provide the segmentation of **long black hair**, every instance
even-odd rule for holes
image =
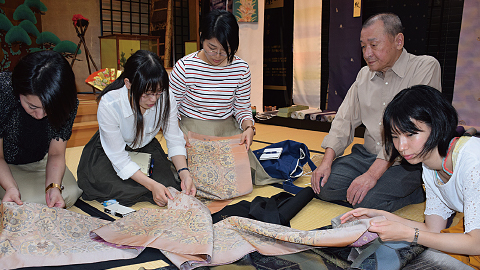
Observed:
[[[458,122],[458,117],[455,108],[445,98],[441,92],[432,87],[425,85],[417,85],[400,91],[388,105],[385,110],[383,117],[383,137],[386,150],[391,156],[390,160],[393,161],[399,154],[393,144],[392,133],[410,133],[415,134],[421,131],[411,120],[421,121],[431,128],[431,132],[422,150],[419,155],[422,156],[427,154],[437,147],[439,153],[442,157],[446,156],[448,149],[450,140],[456,135],[456,129]]]
[[[161,63],[161,59],[154,53],[146,50],[139,50],[127,59],[124,70],[118,78],[104,89],[97,99],[100,100],[102,96],[109,92],[123,87],[125,83],[124,81],[126,77],[132,85],[128,93],[129,101],[132,107],[135,119],[135,138],[132,145],[140,145],[143,138],[144,121],[139,102],[143,94],[147,92],[154,92],[152,93],[163,92],[162,96],[156,101],[161,103],[161,107],[160,117],[155,120],[156,124],[155,129],[159,127],[164,131],[168,128],[168,121],[170,109],[170,104],[168,87],[169,83],[168,74]],[[155,115],[159,113],[157,111]]]
[[[12,81],[13,93],[18,97],[21,95],[33,95],[39,98],[46,113],[49,124],[54,128],[58,130],[66,123],[69,118],[72,111],[74,111],[77,105],[77,90],[75,82],[75,77],[71,67],[65,58],[60,54],[54,51],[46,50],[29,54],[21,58],[15,67],[12,74]]]
[[[228,62],[232,62],[239,45],[239,27],[234,15],[226,10],[212,10],[203,18],[201,24],[199,28],[200,36],[200,42],[202,45],[204,41],[208,39],[216,38],[223,47],[227,54],[227,58]]]

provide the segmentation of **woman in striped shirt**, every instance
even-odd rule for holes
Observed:
[[[188,55],[179,60],[174,67],[170,75],[170,89],[175,96],[177,102],[181,129],[186,133],[190,131],[205,135],[224,137],[231,136],[241,133],[241,143],[246,145],[247,150],[251,146],[255,130],[250,101],[251,81],[250,69],[247,63],[236,55],[239,43],[239,27],[234,15],[224,10],[213,10],[204,18],[200,27],[200,41],[203,49]],[[250,162],[252,169],[256,172],[254,184],[266,184],[277,181],[271,179],[265,172],[251,151],[249,151]]]

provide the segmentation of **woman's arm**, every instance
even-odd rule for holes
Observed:
[[[383,241],[406,241],[411,242],[414,240],[415,232],[414,228],[418,228],[419,231],[417,243],[435,249],[446,252],[468,255],[480,255],[480,247],[478,244],[480,241],[480,229],[473,230],[468,233],[440,233],[440,229],[445,228],[446,222],[442,217],[434,215],[430,216],[427,216],[425,223],[428,230],[424,230],[421,226],[410,227],[400,223],[387,220],[377,221],[372,223],[368,231],[377,232]]]
[[[417,228],[423,231],[429,231],[431,230],[439,232],[440,230],[445,228],[446,222],[442,227],[442,222],[436,219],[429,221],[430,227],[427,226],[427,220],[432,218],[430,216],[426,216],[426,223],[419,222],[411,220],[406,219],[389,212],[381,210],[362,208],[358,208],[345,213],[341,218],[341,222],[344,223],[352,221],[358,219],[372,218],[378,216],[385,216],[386,220],[401,224],[407,227],[412,228]],[[438,226],[439,228],[434,229],[431,224],[439,224]],[[440,217],[441,220],[445,222],[442,218]]]
[[[418,243],[425,246],[437,249],[441,251],[452,253],[467,255],[480,255],[480,245],[477,244],[480,242],[480,229],[476,229],[468,233],[440,233],[424,232],[420,231],[418,238]]]
[[[65,154],[67,142],[61,139],[57,140],[56,139],[52,139],[49,146],[47,162],[46,169],[46,178],[45,187],[47,187],[52,183],[62,186],[62,181],[65,171],[66,162],[65,161]],[[46,193],[46,202],[48,207],[65,207],[65,203],[63,198],[61,194],[61,189],[53,187],[49,189]]]
[[[2,202],[14,202],[18,204],[18,205],[22,205],[21,197],[16,181],[15,181],[11,172],[4,158],[3,149],[3,138],[0,138],[0,186],[5,190],[5,194],[3,198],[2,197]]]
[[[195,196],[196,192],[196,188],[190,173],[189,170],[182,170],[179,174],[179,176],[181,180],[181,187],[185,194]],[[171,158],[171,159],[177,170],[177,171],[183,168],[188,168],[185,156],[181,155],[177,155],[172,157]]]
[[[169,119],[165,119],[168,121],[168,129],[163,131],[163,135],[166,141],[167,146],[168,150],[168,155],[172,161],[177,171],[183,168],[187,168],[186,155],[186,151],[185,146],[190,147],[187,136],[183,133],[179,127],[179,122],[177,118],[178,111],[177,108],[177,103],[173,96],[174,95],[170,95],[170,106]],[[188,195],[196,196],[196,189],[189,171],[187,170],[182,170],[179,174],[181,181],[181,186],[182,190]]]
[[[380,238],[384,241],[402,241],[413,242],[415,234],[415,228],[419,229],[419,231],[417,243],[429,247],[448,252],[469,255],[480,255],[480,247],[478,244],[480,241],[480,228],[465,234],[461,233],[440,233],[446,226],[447,221],[437,215],[429,215],[425,217],[425,223],[418,222],[405,219],[385,211],[369,209],[361,209],[359,208],[346,213],[341,219],[343,223],[358,218],[369,218],[382,215],[386,217],[386,220],[372,222],[369,231],[378,233]]]
[[[136,163],[131,160],[125,148],[127,143],[124,138],[124,132],[126,137],[133,137],[135,132],[135,127],[133,117],[125,118],[123,115],[123,108],[117,103],[111,101],[109,96],[105,94],[100,102],[97,112],[97,119],[99,126],[99,133],[102,147],[106,155],[112,164],[113,167],[118,176],[123,180],[130,178],[130,177],[141,168]],[[123,126],[128,127],[129,128],[120,128]],[[118,92],[123,90],[114,90]]]
[[[169,75],[169,88],[171,92],[174,96],[178,104],[182,104],[181,103],[186,93],[186,85],[185,66],[182,58],[178,61],[177,61]]]
[[[254,125],[253,121],[249,120],[244,120],[242,123],[242,128],[243,132],[241,137],[241,141],[240,144],[245,144],[247,149],[248,150],[251,145],[253,141],[253,138],[255,134]]]
[[[253,126],[254,123],[253,120],[250,97],[251,93],[251,76],[249,68],[247,63],[245,63],[245,71],[238,83],[238,85],[234,93],[233,110],[233,115],[244,131],[247,126]],[[249,147],[251,143],[247,145]]]

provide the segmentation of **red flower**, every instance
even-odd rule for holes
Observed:
[[[88,19],[84,17],[80,14],[76,14],[74,15],[73,16],[72,20],[74,23],[74,25],[77,25],[77,21],[79,20],[83,20],[88,21]]]

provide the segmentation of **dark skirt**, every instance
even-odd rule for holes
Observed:
[[[152,193],[146,188],[132,179],[122,180],[115,171],[112,164],[106,155],[102,147],[99,132],[97,132],[85,146],[82,153],[77,171],[78,186],[83,190],[82,198],[85,200],[96,200],[100,202],[111,199],[115,199],[122,205],[130,206],[138,202],[144,201],[148,201],[155,204]],[[155,138],[144,147],[134,150],[139,152],[150,153],[154,161],[153,174],[149,177],[167,187],[171,186],[181,191],[180,184],[172,162],[168,160],[166,155],[157,139]],[[126,150],[131,150],[127,145]]]

